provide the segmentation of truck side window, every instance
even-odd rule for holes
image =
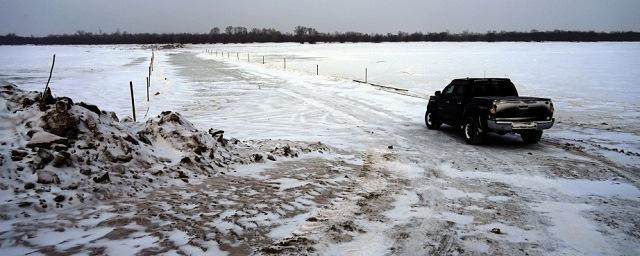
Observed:
[[[456,85],[453,90],[453,95],[458,96],[465,96],[463,95],[467,94],[467,87],[469,86],[457,85]]]
[[[455,85],[451,84],[446,87],[445,88],[442,93],[444,95],[451,95],[453,91],[454,87],[454,86]]]

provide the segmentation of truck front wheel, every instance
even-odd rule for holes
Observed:
[[[528,132],[524,132],[520,133],[522,140],[527,144],[534,144],[539,142],[543,133],[542,131],[526,131]]]
[[[427,111],[425,115],[425,121],[426,125],[429,129],[436,130],[440,128],[442,124],[437,118],[435,114],[432,112],[428,110]]]

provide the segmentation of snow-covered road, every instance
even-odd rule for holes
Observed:
[[[467,146],[455,130],[449,126],[441,131],[427,130],[423,123],[426,100],[397,94],[355,83],[260,67],[260,65],[229,61],[204,53],[184,52],[170,56],[169,63],[177,69],[177,76],[189,82],[189,89],[193,93],[188,102],[174,104],[199,126],[213,125],[233,132],[233,136],[243,138],[279,138],[308,141],[319,141],[348,150],[362,153],[362,157],[385,175],[373,177],[373,181],[363,178],[360,194],[374,194],[380,199],[358,205],[358,198],[348,198],[355,206],[343,201],[340,207],[355,207],[351,216],[336,216],[331,210],[323,218],[351,219],[364,233],[353,232],[353,238],[339,243],[328,234],[313,234],[321,244],[315,246],[331,254],[352,253],[366,255],[392,252],[400,254],[501,253],[613,255],[638,252],[637,221],[640,192],[637,188],[638,175],[630,170],[564,145],[565,141],[547,138],[537,145],[523,145],[516,136],[494,136],[486,146]],[[493,228],[500,228],[500,234],[490,233]],[[367,187],[367,182],[384,185]]]

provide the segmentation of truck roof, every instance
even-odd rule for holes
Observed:
[[[451,82],[476,82],[493,81],[510,81],[510,79],[508,78],[458,78],[460,79],[455,79]]]

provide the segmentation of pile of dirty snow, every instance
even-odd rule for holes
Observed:
[[[235,139],[225,139],[223,131],[211,129],[207,132],[199,131],[178,113],[167,111],[143,123],[131,121],[129,117],[121,120],[112,112],[100,110],[97,106],[82,102],[74,103],[72,99],[65,97],[54,98],[49,91],[43,93],[22,91],[14,85],[3,85],[0,90],[0,208],[4,214],[0,217],[7,218],[7,213],[28,215],[28,210],[43,211],[64,206],[85,203],[89,200],[103,200],[123,196],[138,196],[155,188],[182,183],[192,183],[233,171],[233,165],[247,164],[256,162],[275,161],[277,157],[296,157],[303,152],[329,150],[321,143],[309,144],[278,141],[258,141],[242,142]]]

